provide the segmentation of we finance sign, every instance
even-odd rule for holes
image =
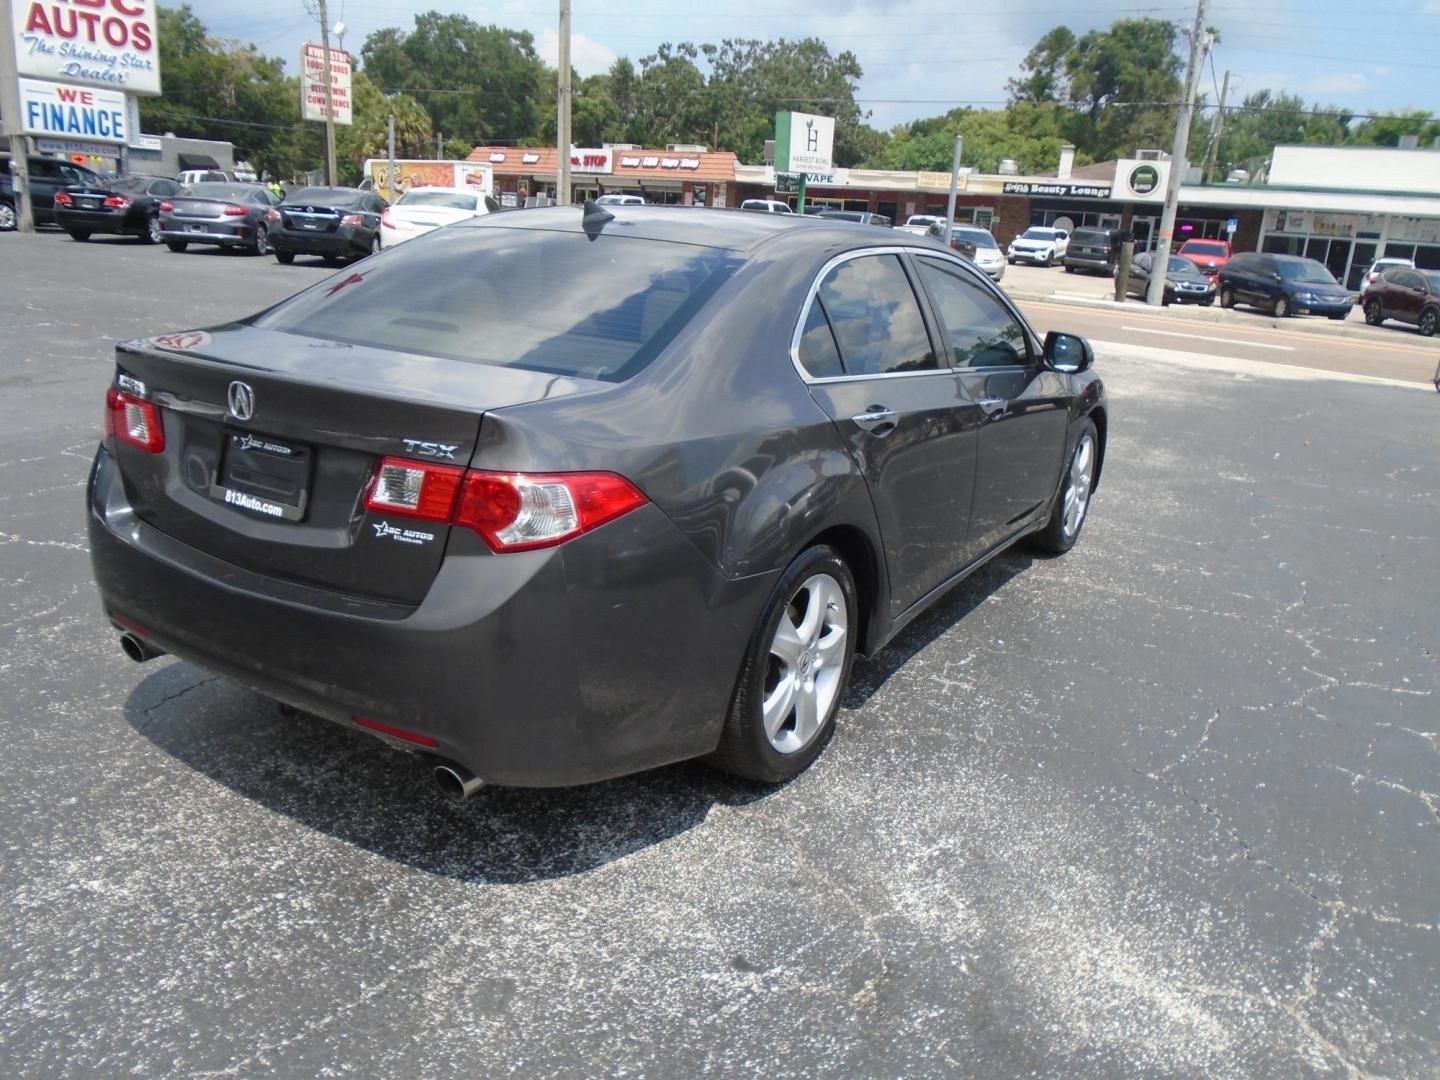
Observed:
[[[118,91],[67,85],[19,78],[21,127],[25,133],[48,137],[124,144],[128,141],[127,114],[125,95]]]
[[[155,0],[11,0],[12,30],[18,74],[126,91],[133,94],[155,95],[161,92]]]

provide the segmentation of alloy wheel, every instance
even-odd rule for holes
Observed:
[[[1419,333],[1424,336],[1433,336],[1440,325],[1440,319],[1435,308],[1427,308],[1422,314],[1418,324]]]
[[[259,225],[256,230],[254,246],[254,250],[255,254],[263,256],[270,252],[270,246],[268,240],[268,233],[265,225]]]
[[[1384,320],[1383,309],[1378,299],[1372,298],[1365,304],[1364,311],[1367,323],[1371,325],[1381,325]]]
[[[1279,318],[1283,318],[1289,316],[1289,304],[1288,299],[1282,296],[1275,300],[1273,308],[1273,315]]]
[[[151,244],[159,244],[163,238],[160,223],[157,216],[149,216],[146,222],[146,241]]]
[[[17,216],[14,207],[7,203],[0,202],[0,231],[12,231],[16,229],[17,225]]]
[[[1092,434],[1087,430],[1081,437],[1073,456],[1062,504],[1062,529],[1067,540],[1074,538],[1082,525],[1087,509],[1093,482],[1095,454],[1095,442]]]
[[[845,593],[837,579],[821,572],[808,578],[796,591],[782,611],[769,650],[761,708],[764,732],[772,748],[783,754],[792,754],[807,747],[822,729],[840,694],[845,664],[849,616]]]

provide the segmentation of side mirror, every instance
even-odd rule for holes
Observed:
[[[1083,372],[1093,365],[1093,350],[1089,342],[1080,336],[1052,330],[1047,333],[1044,345],[1044,356],[1051,366],[1060,371],[1071,373]]]

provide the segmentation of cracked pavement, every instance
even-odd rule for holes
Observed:
[[[1079,547],[1057,561],[1012,552],[989,565],[857,671],[834,741],[812,770],[780,789],[754,789],[689,764],[573,791],[486,790],[465,806],[444,802],[415,761],[357,733],[281,711],[253,694],[168,657],[139,667],[124,659],[98,610],[85,553],[82,492],[116,339],[247,314],[326,272],[237,257],[41,236],[0,238],[9,336],[0,351],[0,624],[7,746],[0,764],[3,936],[0,940],[0,1067],[6,1075],[554,1075],[1415,1077],[1440,1074],[1440,580],[1439,397],[1433,392],[1126,347],[1099,354],[1115,410],[1104,475]]]

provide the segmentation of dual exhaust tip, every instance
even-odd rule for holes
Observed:
[[[484,785],[484,781],[456,762],[441,762],[433,768],[433,777],[438,787],[446,795],[456,801],[464,801],[476,794]],[[120,635],[120,646],[125,655],[138,664],[166,655],[164,651],[147,643],[135,633],[126,631]]]

